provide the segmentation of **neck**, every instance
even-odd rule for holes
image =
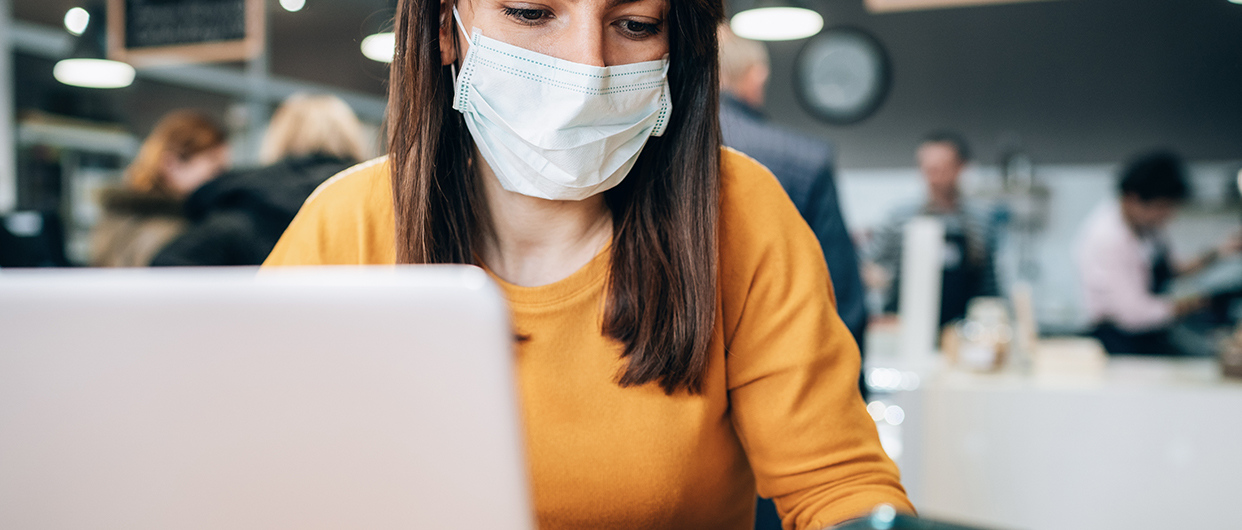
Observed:
[[[1137,236],[1142,237],[1151,232],[1136,220],[1133,210],[1133,206],[1129,204],[1127,200],[1122,200],[1120,204],[1121,217],[1125,225]]]
[[[736,87],[725,87],[722,92],[736,101],[741,103],[753,111],[758,112],[762,110],[763,104],[762,98],[757,96],[752,92],[737,89]]]
[[[482,261],[500,278],[519,286],[535,286],[546,285],[564,279],[590,262],[610,241],[612,234],[612,217],[601,193],[581,201],[557,201],[535,198],[505,190],[484,160],[476,154],[475,161],[479,166],[491,217],[491,232],[483,239]]]
[[[956,189],[938,193],[934,192],[931,193],[929,202],[932,210],[945,212],[955,210],[957,206],[958,196]]]

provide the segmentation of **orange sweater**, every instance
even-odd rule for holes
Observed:
[[[621,366],[619,345],[601,334],[601,310],[609,259],[606,251],[563,281],[539,287],[519,287],[496,278],[509,299],[516,328],[530,338],[519,346],[517,365],[534,502],[540,528],[695,529],[745,530],[752,527],[755,493],[774,498],[787,528],[818,529],[862,514],[882,502],[911,511],[894,465],[881,449],[875,428],[855,387],[859,366],[857,347],[835,312],[829,277],[817,241],[776,180],[760,164],[734,151],[723,152],[718,313],[703,394],[666,394],[655,384],[625,389],[614,383]],[[327,181],[307,201],[264,265],[393,264],[394,232],[390,179],[382,158],[359,166]]]

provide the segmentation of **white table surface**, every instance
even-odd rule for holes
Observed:
[[[1242,416],[1242,382],[1223,379],[1214,361],[1124,357],[1113,357],[1105,373],[1095,378],[1039,378],[1012,374],[980,375],[948,371],[924,362],[919,389],[880,397],[887,403],[903,407],[906,418],[896,427],[881,422],[881,434],[899,432],[901,449],[898,461],[913,501],[923,514],[987,527],[1040,530],[1113,529],[1242,528]]]

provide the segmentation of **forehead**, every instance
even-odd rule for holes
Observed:
[[[956,159],[960,158],[958,154],[957,149],[952,143],[946,142],[926,142],[921,144],[918,150],[919,156],[928,156],[936,158],[949,157]]]
[[[611,9],[616,7],[634,5],[649,7],[653,7],[666,8],[669,0],[540,0],[542,1],[531,0],[530,3],[547,4],[547,7],[554,7],[557,5],[566,5],[578,7],[601,9]],[[482,3],[502,3],[502,0],[456,0],[458,4],[470,3],[476,5]]]
[[[1162,210],[1169,209],[1173,209],[1179,206],[1179,202],[1168,198],[1157,198],[1145,201],[1141,200],[1139,202],[1149,208]]]
[[[655,6],[663,6],[668,2],[665,0],[561,0],[571,3],[598,3],[610,8],[623,5],[637,4]]]

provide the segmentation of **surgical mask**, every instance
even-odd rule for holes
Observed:
[[[561,60],[487,38],[476,28],[470,38],[470,48],[456,77],[453,108],[461,112],[478,149],[507,191],[550,200],[582,200],[618,185],[633,167],[649,136],[662,136],[671,112],[671,100],[667,81],[668,59],[608,67],[598,67]],[[465,30],[455,7],[453,15],[462,34]]]

